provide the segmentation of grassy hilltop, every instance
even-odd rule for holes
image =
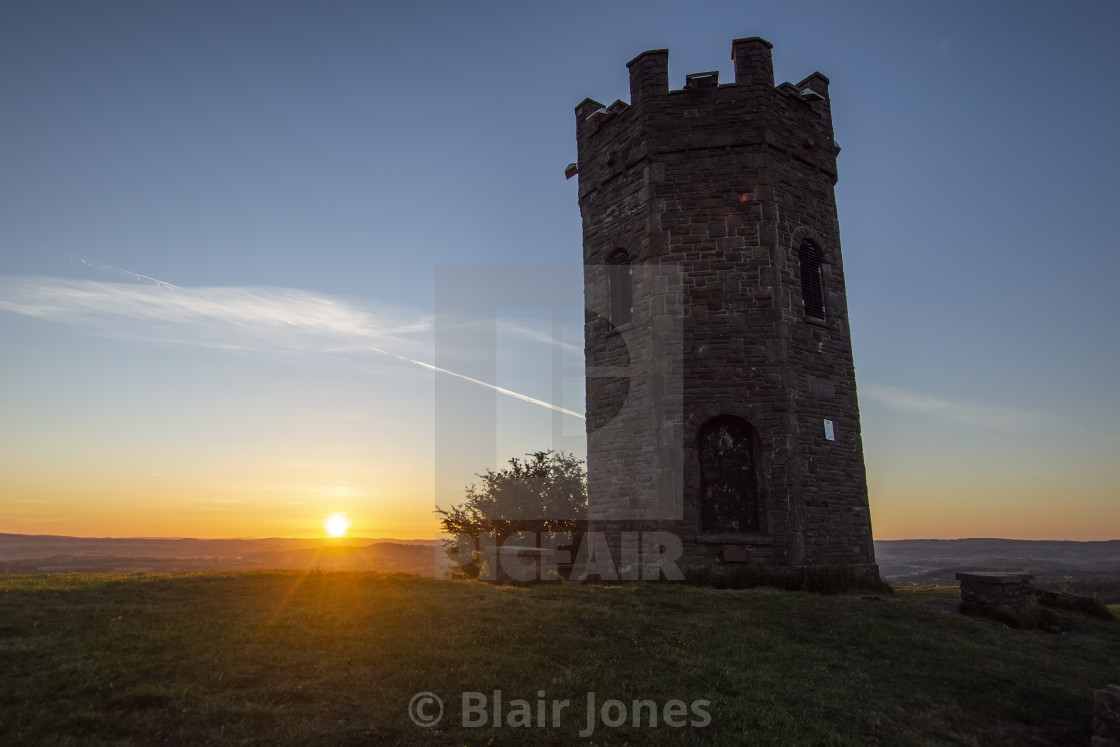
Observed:
[[[1060,635],[1016,630],[946,611],[956,598],[956,589],[909,590],[893,595],[817,595],[759,589],[738,591],[662,585],[501,587],[362,573],[251,572],[165,575],[0,576],[0,743],[490,744],[866,744],[1084,744],[1089,742],[1093,689],[1120,680],[1120,623],[1076,617]],[[491,728],[494,690],[502,690],[504,719],[514,698],[529,701],[535,724],[539,691],[544,691],[545,726]],[[595,732],[584,740],[587,692],[594,691],[597,705],[614,698],[628,709],[626,725],[611,728],[597,715]],[[434,728],[419,728],[407,716],[409,700],[420,691],[432,691],[446,703],[442,722]],[[484,692],[491,726],[464,729],[460,723],[460,693]],[[707,726],[664,724],[666,703],[675,699],[698,706],[711,717]],[[639,710],[640,727],[630,723],[634,699],[654,702]],[[570,700],[552,728],[551,701]],[[651,710],[656,710],[657,728],[647,726]]]

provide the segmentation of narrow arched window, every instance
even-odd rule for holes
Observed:
[[[805,316],[820,319],[825,319],[825,311],[820,249],[815,243],[807,239],[801,242],[798,251],[801,285]]]
[[[609,321],[613,324],[622,324],[630,321],[632,312],[632,282],[630,258],[626,251],[620,249],[613,252],[608,258],[608,309]]]

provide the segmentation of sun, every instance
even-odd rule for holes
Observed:
[[[345,536],[351,524],[345,513],[336,513],[328,516],[324,522],[324,527],[329,537],[341,537]]]

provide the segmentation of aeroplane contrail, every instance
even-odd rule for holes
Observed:
[[[376,348],[370,348],[376,352],[390,356],[435,372],[459,378],[510,397],[534,404],[584,420],[585,416],[581,413],[560,407],[551,403],[535,398],[462,374]]]
[[[82,264],[102,271],[117,272],[127,277],[151,283],[160,287],[177,290],[181,289],[180,287],[155,278],[137,273],[121,268],[105,264],[79,256],[71,252],[67,252],[68,257]]]

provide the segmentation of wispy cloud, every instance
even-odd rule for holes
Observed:
[[[442,339],[446,340],[462,336],[473,344],[489,344],[489,340],[496,340],[500,347],[504,342],[520,340],[556,347],[581,360],[584,354],[582,335],[582,323],[576,328],[571,320],[566,320],[562,328],[556,329],[551,319],[533,318],[532,311],[527,309],[517,322],[499,315],[481,315],[471,310],[457,310],[453,312],[440,312],[438,324],[442,329]]]
[[[277,351],[346,351],[368,346],[371,342],[405,341],[405,337],[429,331],[431,319],[408,318],[407,313],[387,311],[374,312],[331,297],[288,288],[212,287],[182,288],[158,281],[148,284],[107,282],[38,277],[0,277],[0,309],[44,320],[83,327],[102,334],[119,337],[237,349]]]
[[[523,339],[548,345],[555,345],[581,358],[584,354],[583,342],[577,343],[556,338],[553,328],[536,327],[499,320],[496,325],[500,334],[504,333]]]
[[[963,424],[1002,428],[1011,428],[1024,425],[1037,418],[1037,414],[1013,408],[995,407],[946,400],[892,386],[865,382],[860,382],[859,389],[861,398],[873,400],[893,410],[917,413]]]
[[[0,310],[53,322],[85,328],[94,333],[119,338],[263,352],[371,353],[391,357],[439,374],[453,376],[516,399],[579,418],[584,415],[496,385],[395,353],[390,349],[422,356],[430,350],[430,342],[423,338],[432,330],[432,319],[404,309],[368,309],[340,299],[290,288],[262,287],[183,287],[74,256],[88,267],[121,273],[136,282],[125,283],[38,277],[0,277]],[[537,342],[553,343],[551,336],[543,336],[530,329],[510,325],[504,330]]]

